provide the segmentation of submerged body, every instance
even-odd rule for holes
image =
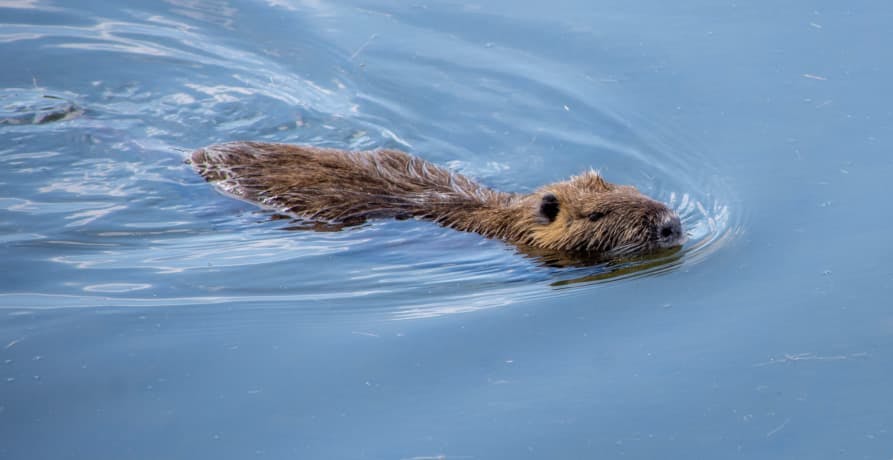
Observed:
[[[352,151],[260,142],[233,142],[208,146],[192,153],[191,163],[203,177],[232,195],[308,220],[348,225],[358,224],[372,218],[416,218],[432,220],[444,226],[504,240],[517,245],[557,251],[584,252],[607,256],[647,253],[660,249],[681,246],[684,236],[678,216],[666,206],[639,193],[634,187],[610,184],[592,170],[563,182],[547,185],[530,194],[507,193],[490,189],[464,176],[403,152],[392,150]]]

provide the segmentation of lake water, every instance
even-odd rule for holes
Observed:
[[[699,0],[418,2],[291,0],[168,0],[155,2],[0,0],[0,459],[214,459],[825,458],[889,460],[893,455],[893,278],[889,186],[893,171],[893,64],[884,50],[893,39],[893,3],[826,0],[740,3]],[[289,222],[219,193],[182,162],[193,148],[241,138],[356,149],[399,148],[464,173],[498,189],[525,192],[594,167],[615,183],[631,184],[674,207],[682,217],[690,240],[675,257],[620,266],[554,267],[492,240],[419,221],[379,221],[341,232],[288,231]]]

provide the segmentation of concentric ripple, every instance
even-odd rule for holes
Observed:
[[[4,169],[0,201],[7,260],[22,268],[0,285],[0,305],[10,309],[129,307],[139,308],[226,304],[249,308],[295,308],[323,314],[366,315],[403,319],[467,312],[580,289],[599,289],[598,283],[669,273],[706,259],[741,231],[741,214],[720,172],[668,129],[625,107],[623,97],[592,82],[592,77],[533,48],[521,51],[417,23],[413,16],[369,15],[364,23],[418,39],[417,47],[363,30],[345,31],[331,27],[331,17],[370,13],[309,2],[270,2],[268,17],[241,16],[239,8],[218,9],[192,2],[171,2],[166,16],[129,9],[110,19],[53,7],[41,21],[0,24],[0,44],[65,56],[81,74],[40,74],[39,85],[21,81],[0,92],[0,165]],[[682,251],[645,258],[587,265],[554,266],[503,243],[441,228],[429,222],[378,221],[339,232],[298,231],[289,221],[216,192],[182,162],[190,150],[207,144],[239,139],[297,142],[344,148],[399,148],[458,170],[496,188],[524,192],[591,167],[600,168],[611,182],[631,184],[678,210],[689,238]],[[296,34],[287,41],[263,35],[262,24],[286,18]],[[519,24],[511,35],[545,34],[537,24]],[[25,52],[22,65],[37,65]]]

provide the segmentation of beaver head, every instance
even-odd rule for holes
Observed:
[[[535,246],[564,251],[595,253],[613,256],[652,252],[659,249],[678,247],[684,242],[685,238],[679,217],[666,206],[640,193],[635,187],[608,183],[596,172],[590,171],[565,181],[547,185],[530,196],[534,202],[535,225],[531,235],[531,243]]]

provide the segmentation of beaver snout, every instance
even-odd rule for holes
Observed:
[[[680,218],[674,214],[667,214],[664,218],[662,222],[658,225],[657,234],[658,245],[662,248],[669,248],[679,246],[684,243],[685,239]]]

